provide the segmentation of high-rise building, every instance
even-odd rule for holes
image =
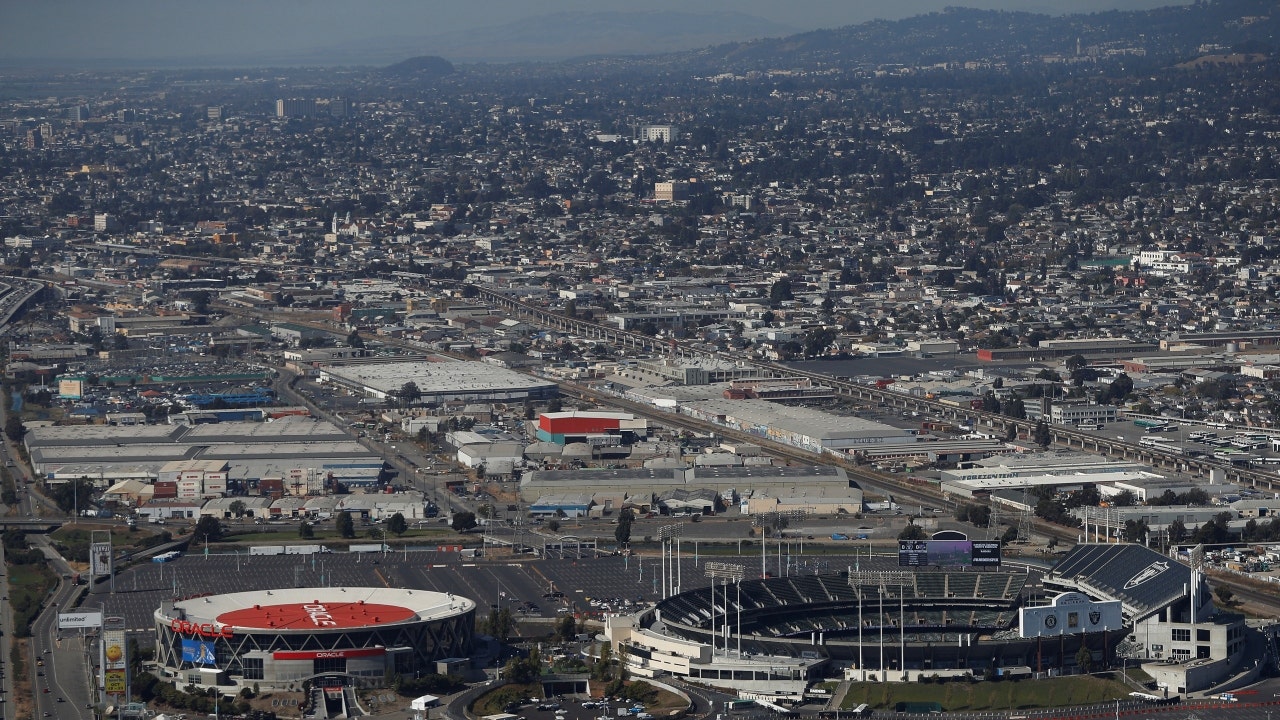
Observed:
[[[222,119],[223,115],[223,108],[220,106],[211,105],[206,108],[206,115],[208,120],[217,121]]]
[[[668,181],[654,183],[654,196],[656,201],[666,201],[671,202],[688,200],[689,194],[689,183],[684,181]]]
[[[74,122],[81,122],[88,121],[91,116],[90,108],[86,105],[82,105],[78,104],[73,106],[68,109],[68,119]]]
[[[638,130],[637,139],[642,142],[661,142],[669,145],[678,135],[678,130],[677,126],[669,124],[656,124],[654,125],[641,125]]]
[[[316,114],[316,103],[314,99],[306,99],[295,98],[291,99],[278,99],[276,102],[276,115],[281,118],[290,117],[299,117],[312,116]]]

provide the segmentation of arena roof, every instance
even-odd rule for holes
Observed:
[[[242,592],[193,598],[176,603],[168,613],[163,606],[156,615],[166,620],[176,618],[193,623],[204,623],[233,627],[235,632],[328,631],[436,620],[454,616],[475,609],[473,600],[452,594],[418,590],[363,587],[298,588]]]
[[[1094,544],[1087,543],[1077,545],[1063,557],[1045,579],[1046,583],[1054,583],[1078,587],[1094,595],[1103,595],[1101,599],[1121,601],[1130,617],[1142,617],[1187,597],[1192,577],[1190,568],[1157,552],[1137,544]]]

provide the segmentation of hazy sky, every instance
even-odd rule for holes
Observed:
[[[1073,0],[1069,3],[1038,0],[648,0],[642,3],[619,0],[303,0],[0,0],[0,59],[146,59],[246,55],[317,48],[332,43],[346,44],[381,38],[464,32],[470,28],[506,24],[528,17],[559,12],[635,11],[639,9],[710,13],[730,10],[753,15],[800,30],[840,26],[876,18],[899,18],[956,5],[1049,12],[1147,8],[1180,3],[1180,0]]]

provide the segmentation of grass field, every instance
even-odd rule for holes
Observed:
[[[496,689],[479,697],[473,704],[471,709],[474,714],[482,717],[488,715],[506,712],[505,708],[512,702],[518,702],[526,698],[539,699],[543,697],[543,689],[541,683],[531,683],[526,685],[520,684],[511,684]]]
[[[852,708],[864,703],[878,709],[893,709],[898,702],[937,702],[948,712],[969,711],[1019,710],[1091,704],[1128,697],[1129,690],[1119,682],[1092,676],[1076,676],[1061,678],[997,682],[901,683],[853,683],[841,704],[842,708]]]

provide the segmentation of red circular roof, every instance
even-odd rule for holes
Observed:
[[[405,607],[359,601],[355,602],[318,602],[299,604],[256,605],[252,607],[223,613],[216,618],[216,622],[234,627],[254,629],[317,630],[351,628],[393,623],[410,619],[416,616],[415,612]]]

